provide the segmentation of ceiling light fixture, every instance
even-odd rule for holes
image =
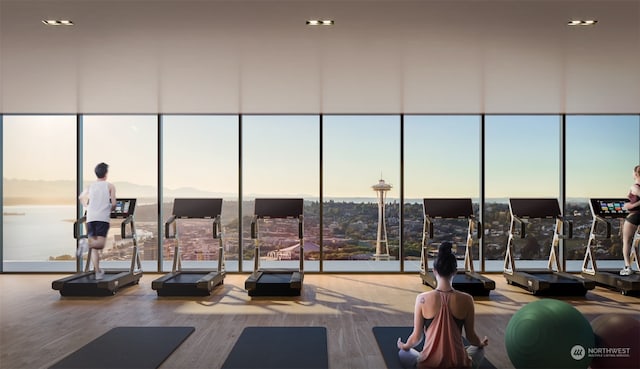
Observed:
[[[42,20],[42,23],[49,26],[72,26],[74,25],[73,21],[69,20],[60,20],[48,19],[46,20]]]
[[[324,19],[326,20],[307,20],[306,23],[307,25],[314,26],[327,26],[334,25],[334,21],[332,20]]]
[[[597,23],[597,20],[571,20],[566,24],[569,26],[589,26],[593,25]]]

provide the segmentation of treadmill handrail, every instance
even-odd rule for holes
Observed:
[[[563,239],[572,239],[573,237],[573,222],[570,220],[560,215],[556,217],[556,225],[559,226],[558,222],[562,223],[562,226],[558,233],[557,231],[558,237],[559,237]],[[565,234],[565,227],[569,229],[567,231]]]
[[[176,219],[177,219],[175,215],[172,215],[165,223],[165,238],[168,239],[172,239],[176,238],[176,233],[177,235],[176,228]],[[171,233],[171,230],[173,230],[173,233]]]
[[[471,222],[472,222],[476,229],[476,235],[477,239],[481,239],[483,234],[483,224],[480,220],[476,220],[474,215],[469,218]]]
[[[220,217],[219,215],[213,219],[212,224],[212,238],[214,239],[218,239],[220,235],[219,233],[221,228],[219,224],[220,222]]]
[[[426,216],[428,217],[425,217],[425,222],[426,228],[428,231],[428,237],[429,239],[433,239],[434,237],[434,223],[431,217]]]
[[[82,232],[82,227],[86,222],[87,219],[86,216],[82,216],[82,217],[75,221],[74,224],[74,239],[78,239],[85,235],[83,231]]]
[[[510,233],[514,234],[518,233],[521,239],[522,238],[526,238],[526,227],[528,223],[528,219],[522,219],[512,213],[511,216],[511,222]],[[516,230],[514,227],[516,222],[517,223],[519,224],[519,232],[516,232]]]
[[[121,237],[124,239],[130,238],[134,238],[135,236],[135,226],[133,220],[133,215],[129,215],[121,224]],[[128,223],[129,224],[131,229],[131,236],[127,235],[126,231],[126,227]]]
[[[258,218],[255,214],[252,218],[251,223],[251,239],[255,240],[256,239],[257,239],[258,230],[258,226],[257,222]]]
[[[480,240],[482,236],[482,229],[483,227],[481,222],[476,220],[472,214],[468,219],[467,239],[466,244],[465,255],[464,260],[465,270],[471,272],[475,272],[473,262],[473,255],[472,250],[474,241],[473,236],[474,230],[476,230],[476,236],[477,240]]]
[[[612,227],[611,222],[604,218],[600,216],[596,215],[593,216],[594,221],[592,225],[592,233],[595,239],[596,237],[597,239],[597,228],[598,222],[603,223],[605,224],[606,228],[604,238],[607,239],[611,238],[612,232],[611,234]],[[621,233],[622,228],[621,226],[620,231]]]

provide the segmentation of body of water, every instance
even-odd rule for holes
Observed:
[[[3,259],[9,261],[15,260],[26,261],[46,261],[51,256],[71,255],[75,256],[76,243],[73,237],[73,222],[76,217],[76,206],[34,206],[3,206]]]

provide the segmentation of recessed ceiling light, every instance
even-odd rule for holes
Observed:
[[[334,21],[332,20],[324,19],[326,20],[318,20],[315,19],[311,20],[307,20],[306,23],[307,25],[314,26],[325,26],[334,25]]]
[[[566,24],[569,26],[589,26],[593,25],[597,23],[597,20],[571,20]]]
[[[49,26],[72,26],[74,25],[73,21],[69,20],[62,20],[48,19],[46,20],[42,20],[42,23]]]

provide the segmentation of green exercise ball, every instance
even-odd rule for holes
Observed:
[[[571,305],[562,301],[551,299],[542,299],[523,306],[520,310],[515,313],[508,323],[505,336],[505,343],[508,355],[515,368],[587,368],[591,360],[588,353],[589,349],[594,347],[595,339],[590,323],[580,312]]]

